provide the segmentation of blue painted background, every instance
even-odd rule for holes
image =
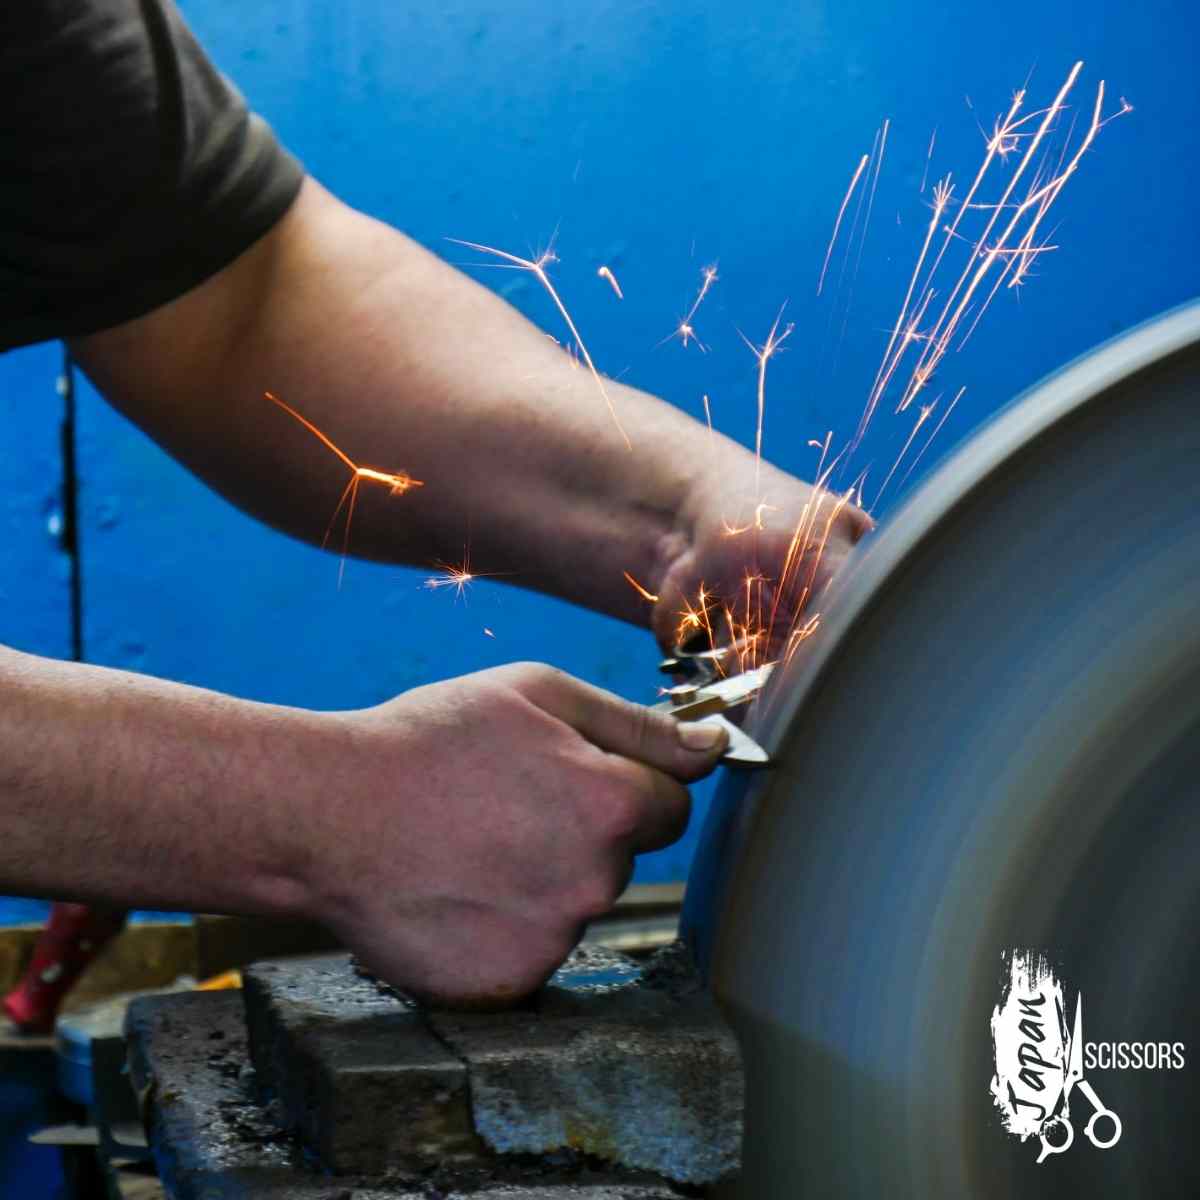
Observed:
[[[1106,128],[1055,212],[1056,244],[1019,300],[1004,294],[965,352],[944,365],[939,384],[970,389],[938,442],[942,453],[1025,386],[1114,333],[1200,292],[1197,219],[1200,95],[1195,83],[1196,5],[1182,1],[945,5],[935,0],[776,4],[665,0],[557,5],[529,0],[281,0],[253,5],[187,0],[183,9],[212,55],[320,180],[349,202],[396,225],[455,262],[473,258],[444,239],[461,236],[521,252],[539,250],[557,232],[557,278],[600,367],[697,413],[707,391],[718,426],[744,439],[752,437],[754,361],[736,331],[761,342],[783,300],[798,329],[770,369],[766,451],[797,472],[812,469],[808,437],[853,429],[928,216],[918,191],[932,128],[938,128],[930,178],[952,169],[963,183],[982,153],[981,133],[1030,75],[1030,103],[1048,101],[1076,57],[1089,64],[1075,96],[1083,103],[1101,76],[1137,110]],[[335,560],[258,527],[197,484],[83,387],[79,435],[85,637],[88,658],[266,699],[326,708],[369,704],[410,685],[518,658],[542,658],[636,699],[653,699],[655,652],[648,635],[541,597],[481,582],[464,602],[420,588],[426,572],[350,564],[340,593]],[[56,491],[54,353],[41,348],[1,358],[7,569],[1,637],[27,650],[65,652],[64,564],[47,527]],[[834,214],[853,167],[884,116],[892,128],[862,260],[836,298],[812,295]],[[529,277],[482,269],[472,272],[558,335],[554,311]],[[695,320],[709,353],[662,341],[689,305],[702,266],[718,260],[720,279]],[[641,880],[683,877],[708,788],[700,788],[694,829],[680,845],[641,862]],[[857,461],[889,464],[908,427],[883,421]],[[627,295],[621,303],[594,273],[601,262],[613,267]]]

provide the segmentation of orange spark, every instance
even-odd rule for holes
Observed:
[[[934,127],[930,140],[923,174],[919,191],[923,195],[926,185],[936,138],[937,128]]]
[[[628,450],[632,450],[632,444],[619,419],[602,377],[596,367],[569,312],[545,270],[547,264],[558,261],[552,250],[547,250],[535,260],[527,259],[493,247],[456,238],[448,238],[452,242],[494,256],[519,269],[525,270],[533,274],[551,298],[570,332],[604,400],[613,421],[625,442]]]
[[[916,467],[953,411],[959,400],[967,388],[964,386],[959,389],[950,405],[943,414],[939,421],[930,434],[924,445],[908,468],[901,480],[900,485],[902,487]]]
[[[814,548],[819,546],[810,574],[809,582],[803,585],[793,609],[794,614],[802,613],[808,601],[811,581],[815,576],[824,547],[824,542],[818,543],[814,537],[815,526],[819,511],[827,495],[826,484],[848,449],[846,446],[826,462],[832,441],[832,431],[828,431],[822,446],[822,451],[811,490],[800,516],[786,552],[767,626],[768,642],[773,636],[779,610],[785,598],[793,588],[801,564]],[[837,505],[833,517],[841,510],[842,505]]]
[[[877,507],[892,478],[911,446],[918,432],[928,419],[934,410],[937,404],[936,400],[930,404],[920,407],[918,417],[892,467],[885,478],[876,496],[872,508]]]
[[[1080,140],[1072,122],[1064,137],[1056,127],[1083,64],[1076,64],[1049,106],[1024,112],[1025,90],[1015,92],[1008,110],[984,136],[982,161],[960,202],[949,174],[934,184],[929,219],[894,323],[890,330],[853,440],[832,454],[832,434],[807,444],[821,452],[815,480],[790,539],[778,580],[748,570],[738,589],[724,604],[714,604],[702,593],[698,603],[686,601],[679,613],[679,638],[698,632],[705,621],[713,643],[714,624],[742,670],[779,644],[775,636],[776,618],[790,621],[782,657],[787,658],[818,629],[821,614],[809,612],[824,578],[821,568],[834,528],[849,503],[863,504],[867,470],[862,471],[847,490],[831,490],[831,473],[857,446],[903,364],[909,374],[896,408],[903,412],[931,382],[951,344],[962,347],[1001,286],[1016,287],[1028,279],[1039,258],[1055,249],[1047,215],[1103,125],[1130,110],[1124,98],[1115,114],[1104,116],[1104,83],[1099,83],[1090,122]],[[867,232],[857,233],[860,210],[865,207],[868,224],[890,125],[884,121],[870,153],[861,159],[839,208],[817,286],[820,295],[851,200],[858,196],[847,259],[861,250]],[[946,408],[939,399],[921,406],[873,502],[877,505],[897,480],[901,488],[922,460],[967,390],[960,387]],[[756,481],[760,488],[766,364],[794,328],[782,325],[782,307],[762,347],[741,336],[758,361]],[[750,523],[722,522],[723,532],[732,537],[763,528],[768,506],[760,493]],[[994,203],[982,190],[991,168],[1014,157]],[[942,286],[940,269],[951,248],[965,247],[966,265]],[[936,128],[930,136],[920,190],[925,191],[936,142]],[[694,337],[692,309],[676,333],[686,342]],[[1051,138],[1062,143],[1056,165],[1048,149]],[[975,212],[983,212],[981,233],[973,230]],[[705,416],[712,434],[712,415],[705,396]],[[916,346],[915,362],[905,360]]]
[[[434,565],[439,573],[426,579],[422,586],[430,590],[453,588],[455,592],[455,599],[465,596],[466,589],[469,584],[483,578],[494,578],[506,573],[494,572],[482,573],[474,571],[471,566],[469,548],[464,548],[462,563],[456,566],[439,560]]]
[[[423,584],[424,589],[436,590],[449,587],[455,589],[455,599],[464,598],[467,585],[474,581],[477,577],[465,564],[461,567],[456,567],[440,562],[435,564],[439,570],[440,574],[426,579]]]
[[[1009,272],[1016,260],[1013,256],[999,253],[999,248],[1012,246],[1015,229],[1030,210],[1035,209],[1035,215],[1017,244],[1030,245],[1044,216],[1071,176],[1101,127],[1107,123],[1102,117],[1104,82],[1099,82],[1091,124],[1067,165],[1059,169],[1049,181],[1032,189],[1025,199],[1017,203],[1008,223],[988,249],[989,240],[1003,210],[1007,208],[1018,182],[1034,158],[1077,79],[1083,64],[1077,61],[1049,108],[1023,119],[1039,115],[1041,120],[976,244],[982,251],[980,265],[973,270],[969,262],[947,298],[900,404],[900,410],[907,408],[944,355],[975,294],[997,261],[1002,262],[1001,279]],[[989,144],[989,156],[998,150],[998,139],[994,135]],[[1018,93],[1012,113],[1024,93]],[[1113,116],[1124,115],[1124,107]]]
[[[785,663],[789,662],[801,643],[813,635],[819,626],[820,622],[820,614],[815,614],[802,625],[792,630],[787,643],[783,657]]]
[[[297,421],[340,459],[351,470],[351,477],[339,500],[321,543],[322,547],[326,546],[342,508],[348,504],[343,541],[342,560],[339,566],[339,588],[344,572],[345,558],[348,552],[350,529],[359,486],[365,480],[386,485],[391,495],[401,494],[414,487],[424,486],[422,481],[414,479],[405,472],[390,473],[358,465],[315,425],[284,401],[268,391],[264,396]]]
[[[885,118],[880,129],[878,149],[873,178],[871,186],[855,269],[855,278],[857,277],[858,267],[866,240],[886,147],[890,125],[890,118]]]
[[[757,417],[755,451],[756,459],[756,494],[760,491],[761,453],[765,404],[765,389],[766,367],[769,360],[793,331],[794,325],[790,322],[780,334],[779,325],[786,304],[785,300],[774,321],[766,341],[761,347],[757,347],[739,331],[739,335],[757,359],[758,365],[757,400]]]
[[[702,283],[697,295],[684,321],[690,322],[713,284],[718,279],[716,263],[702,268]]]
[[[774,506],[760,501],[755,508],[754,528],[762,531],[765,527],[763,520],[763,513],[767,511],[778,511],[778,506]]]
[[[653,603],[657,603],[660,597],[650,592],[641,585],[627,570],[622,573],[627,582],[647,601]]]
[[[904,332],[903,339],[894,359],[889,360],[905,320],[932,238],[953,195],[952,177],[948,174],[934,186],[932,216],[898,316],[871,389],[866,406],[852,443],[852,451],[861,442],[880,399],[884,393],[904,353],[912,342],[919,339],[916,329],[932,296],[928,288],[918,312]]]
[[[606,265],[602,265],[597,272],[598,276],[607,280],[615,293],[619,300],[623,300],[623,294],[619,284],[610,268]]]
[[[817,296],[821,294],[829,263],[842,221],[848,204],[859,180],[870,158],[869,154],[864,154],[858,164],[838,211],[820,275],[817,288]]]
[[[676,632],[676,645],[685,645],[696,634],[702,631],[706,633],[710,644],[715,645],[709,614],[711,607],[704,584],[700,587],[695,607],[684,599],[684,608],[677,614],[680,619]]]
[[[717,263],[702,268],[702,283],[687,314],[681,319],[676,329],[658,345],[677,337],[680,338],[682,344],[685,349],[691,339],[702,352],[706,352],[707,348],[697,337],[692,321],[697,311],[714,282],[718,280]]]

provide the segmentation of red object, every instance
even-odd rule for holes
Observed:
[[[56,902],[52,906],[48,924],[38,939],[30,965],[20,983],[2,1000],[3,1009],[20,1031],[30,1033],[52,1032],[60,1005],[80,975],[96,956],[123,928],[127,914],[125,910],[98,908],[80,904]]]

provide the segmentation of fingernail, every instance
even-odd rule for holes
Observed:
[[[678,722],[677,729],[680,742],[686,749],[694,751],[710,751],[727,741],[727,732],[717,723]]]

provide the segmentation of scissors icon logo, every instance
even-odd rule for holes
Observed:
[[[1060,1110],[1043,1123],[1039,1134],[1042,1150],[1036,1162],[1040,1164],[1047,1156],[1064,1152],[1074,1143],[1075,1131],[1071,1123],[1068,1098],[1072,1088],[1077,1086],[1094,1110],[1084,1129],[1085,1135],[1097,1149],[1109,1149],[1118,1142],[1122,1134],[1122,1123],[1117,1113],[1105,1107],[1090,1084],[1083,1077],[1082,1000],[1081,994],[1077,1001],[1067,1074],[1064,1084]],[[1105,1138],[1096,1132],[1097,1123],[1103,1120],[1111,1124],[1111,1134]],[[1062,1141],[1052,1141],[1049,1136],[1053,1129]]]

